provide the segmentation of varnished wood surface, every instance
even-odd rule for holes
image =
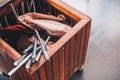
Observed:
[[[2,51],[6,52],[8,56],[9,54],[9,56],[14,58],[11,59],[16,60],[21,56],[21,55],[9,45],[2,39],[0,37],[0,49],[2,49]],[[13,57],[13,56],[14,56],[15,57]]]
[[[84,71],[82,74],[79,72],[78,72],[70,79],[73,80],[120,80],[120,60],[120,24],[119,25],[120,19],[120,0],[62,0],[65,2],[69,4],[78,10],[79,10],[88,15],[92,18],[91,32],[89,46],[88,48],[86,60],[85,59]]]

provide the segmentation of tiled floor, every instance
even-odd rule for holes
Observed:
[[[79,71],[69,80],[120,80],[120,23],[120,0],[63,0],[63,1],[79,10],[88,15],[92,18],[91,33],[90,39],[89,42],[88,50],[85,63],[84,65],[84,69],[83,73],[80,73]]]

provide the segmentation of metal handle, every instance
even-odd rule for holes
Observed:
[[[23,61],[14,68],[8,73],[9,76],[13,75],[21,66],[29,60],[33,53],[30,53]]]
[[[41,55],[42,51],[40,50],[38,53],[37,58],[36,56],[35,60],[37,63]],[[45,47],[47,44],[50,38],[50,36],[48,36],[43,46]]]
[[[46,60],[50,59],[49,58],[49,57],[46,51],[42,42],[39,34],[37,30],[37,29],[34,28],[34,30],[40,43],[41,47],[41,49]]]
[[[35,34],[34,37],[34,45],[32,58],[33,60],[36,56],[36,52],[37,44],[37,39]]]

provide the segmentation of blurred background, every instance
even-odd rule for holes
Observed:
[[[120,61],[120,23],[119,25],[120,19],[120,0],[64,0],[62,1],[69,5],[86,14],[92,18],[91,30],[91,34],[90,36],[88,49],[86,58],[84,66],[84,70],[83,73],[79,72],[79,71],[75,73],[73,77],[69,80],[120,80]]]

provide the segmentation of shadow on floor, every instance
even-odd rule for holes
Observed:
[[[82,70],[79,70],[75,72],[75,74],[68,80],[77,80],[78,78],[82,77],[82,76],[84,72],[83,68]]]

